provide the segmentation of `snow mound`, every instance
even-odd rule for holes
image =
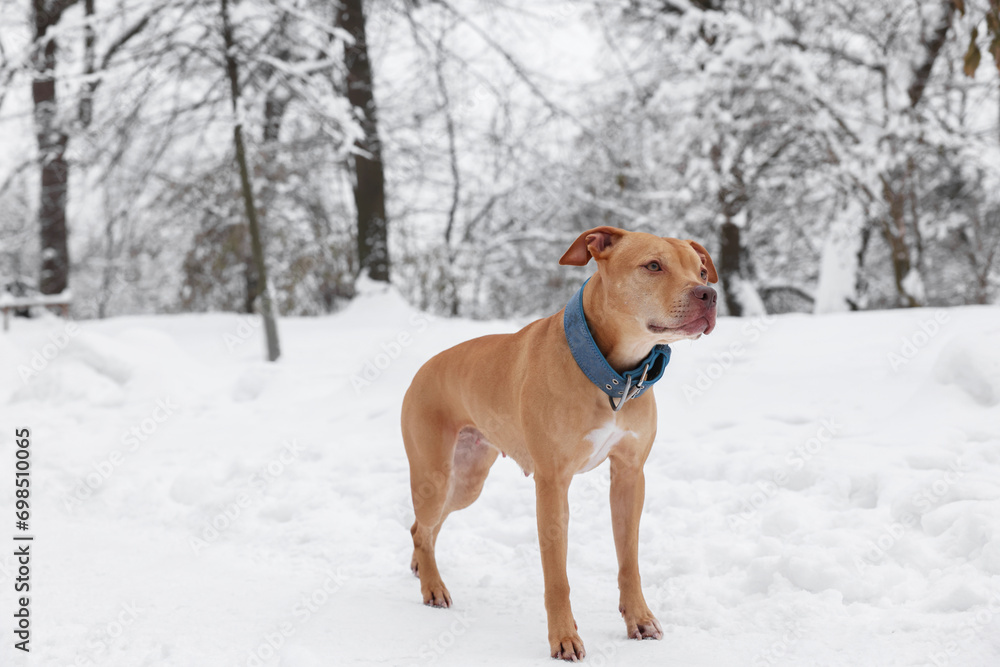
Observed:
[[[8,347],[9,355],[4,355],[8,367],[12,362],[19,380],[9,397],[13,401],[35,400],[59,404],[83,400],[97,406],[111,406],[123,404],[125,395],[121,388],[131,379],[134,368],[133,363],[122,355],[116,342],[105,335],[82,331],[77,324],[71,322],[52,329],[29,349]]]
[[[118,385],[124,385],[130,380],[134,371],[134,362],[123,353],[120,344],[111,337],[91,332],[82,332],[69,341],[64,354],[67,359],[74,359],[87,366],[95,372],[107,378]]]
[[[14,390],[10,397],[11,402],[34,400],[51,404],[62,404],[83,401],[98,407],[108,407],[122,405],[125,399],[125,394],[118,383],[90,365],[76,360],[65,360],[31,377],[19,387]]]
[[[247,368],[237,377],[232,389],[232,399],[237,402],[246,402],[256,400],[264,392],[275,373],[273,367],[257,365]]]
[[[30,348],[6,345],[0,350],[1,372],[15,377],[9,396],[11,401],[39,400],[55,405],[78,401],[88,402],[95,406],[121,405],[128,394],[131,398],[162,396],[165,389],[172,395],[188,395],[197,390],[207,390],[204,373],[187,352],[183,351],[169,335],[159,331],[135,328],[112,334],[101,333],[71,323],[62,327],[50,330],[47,336]]]
[[[348,323],[369,326],[395,325],[401,320],[405,321],[406,317],[417,312],[405,299],[395,287],[368,280],[363,282],[358,280],[358,295],[338,316],[342,324]]]
[[[961,333],[946,344],[941,352],[934,369],[935,379],[944,384],[954,384],[961,389],[981,405],[991,407],[1000,404],[1000,351],[996,344],[996,336],[977,332]]]

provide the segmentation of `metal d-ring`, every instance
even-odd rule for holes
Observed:
[[[640,378],[634,387],[631,386],[632,378],[630,375],[626,375],[626,382],[622,397],[616,405],[613,397],[609,395],[609,402],[614,412],[620,411],[624,404],[633,398],[644,388],[644,384],[647,377],[650,364],[647,363]]]
[[[614,412],[618,412],[631,397],[629,391],[632,379],[631,376],[626,376],[626,381],[623,394],[616,405],[613,397],[609,395],[608,398],[611,406]]]

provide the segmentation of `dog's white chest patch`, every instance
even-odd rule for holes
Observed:
[[[593,469],[605,460],[614,446],[624,437],[628,435],[636,436],[634,432],[619,428],[616,424],[614,418],[600,427],[592,430],[583,437],[592,443],[593,451],[590,457],[578,472],[582,473]]]

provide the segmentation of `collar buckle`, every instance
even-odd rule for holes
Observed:
[[[642,391],[651,364],[647,363],[644,368],[641,376],[634,387],[631,386],[632,379],[632,375],[626,375],[626,382],[623,393],[617,404],[612,396],[608,396],[609,402],[613,411],[617,413],[629,401]]]

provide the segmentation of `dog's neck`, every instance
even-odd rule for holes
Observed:
[[[608,305],[606,287],[602,276],[599,272],[592,276],[584,289],[583,298],[584,311],[587,323],[595,342],[609,364],[616,372],[623,373],[633,369],[648,356],[656,343],[650,341],[648,336],[628,335],[627,325],[632,323],[622,321]]]

